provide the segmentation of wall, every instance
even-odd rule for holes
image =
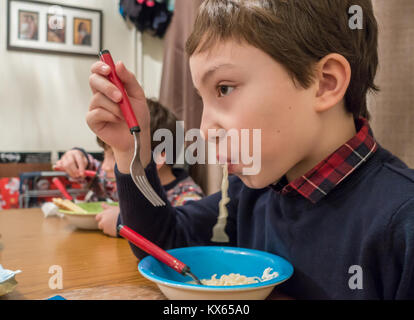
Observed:
[[[6,29],[7,1],[0,0],[0,138],[0,151],[57,151],[66,150],[74,146],[81,146],[91,151],[99,150],[94,135],[86,125],[85,118],[91,94],[88,82],[90,67],[96,59],[92,57],[83,57],[64,55],[7,51]],[[127,25],[118,13],[118,0],[54,0],[55,3],[103,10],[103,47],[110,49],[115,59],[124,61],[127,67],[138,75],[148,96],[158,97],[162,66],[162,41],[145,34],[138,44],[134,41],[141,38],[134,28]]]
[[[374,134],[381,145],[396,155],[410,167],[414,168],[414,150],[413,146],[414,136],[414,90],[414,57],[413,53],[414,47],[414,2],[410,0],[401,0],[397,2],[382,0],[377,0],[373,2],[376,17],[379,25],[379,55],[380,63],[376,79],[376,83],[381,90],[378,94],[369,96],[368,104],[372,117],[372,126]]]
[[[142,68],[143,72],[142,79],[142,85],[147,97],[159,99],[159,94],[161,83],[163,62],[164,42],[162,39],[156,38],[146,33],[144,33],[142,37]],[[139,73],[138,69],[137,73]]]

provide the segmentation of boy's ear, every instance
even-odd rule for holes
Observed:
[[[317,89],[316,98],[315,111],[322,112],[327,110],[336,105],[343,100],[350,82],[351,74],[351,68],[349,63],[346,58],[339,54],[334,53],[326,56],[318,62],[316,72]]]

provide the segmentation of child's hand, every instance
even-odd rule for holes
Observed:
[[[93,64],[91,70],[91,75],[89,81],[93,94],[86,119],[88,124],[92,131],[113,149],[115,158],[120,172],[125,173],[129,173],[129,166],[133,156],[134,146],[134,140],[124,119],[118,103],[122,100],[121,92],[106,77],[110,72],[109,67],[104,63],[100,61]],[[151,153],[150,118],[145,96],[143,90],[137,81],[133,73],[127,70],[122,62],[116,63],[116,71],[120,79],[124,85],[134,112],[136,116],[141,129],[140,137],[141,151],[141,161],[144,167],[150,162]]]
[[[118,217],[120,213],[120,208],[117,206],[113,206],[103,203],[102,206],[104,210],[96,216],[96,220],[99,222],[98,227],[99,229],[103,230],[104,233],[112,237],[116,237],[117,235],[117,225]]]
[[[56,162],[56,167],[62,168],[70,177],[75,178],[79,178],[84,176],[84,172],[88,164],[88,160],[87,160],[82,152],[78,150],[68,150],[61,158],[61,159]]]

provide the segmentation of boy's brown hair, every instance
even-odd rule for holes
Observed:
[[[153,137],[156,130],[161,129],[165,129],[169,130],[172,134],[173,138],[173,158],[175,161],[177,152],[176,137],[176,122],[178,121],[175,115],[168,109],[156,100],[147,98],[147,103],[150,113],[150,121],[151,143],[151,149],[153,150],[163,141],[154,141]],[[172,166],[174,164],[166,163]]]
[[[351,67],[351,80],[345,96],[345,108],[356,118],[362,116],[369,119],[369,113],[367,109],[366,96],[369,90],[375,91],[379,90],[374,83],[375,76],[378,64],[377,40],[378,36],[378,29],[372,6],[371,0],[205,0],[202,4],[195,22],[193,31],[187,42],[186,49],[189,55],[210,49],[217,41],[234,40],[247,43],[262,50],[283,66],[291,76],[293,80],[298,82],[302,87],[307,88],[312,84],[315,64],[322,58],[331,53],[339,53],[347,59]],[[352,5],[358,5],[362,8],[363,16],[363,29],[350,29],[349,22],[351,16],[348,12]]]

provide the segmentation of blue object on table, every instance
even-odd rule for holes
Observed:
[[[151,256],[146,257],[140,261],[138,268],[141,274],[150,280],[168,285],[181,286],[193,286],[202,287],[206,290],[210,289],[217,290],[232,290],[235,288],[249,288],[267,286],[271,284],[278,284],[285,281],[291,277],[293,273],[293,267],[288,261],[281,257],[267,252],[250,249],[234,247],[204,246],[171,249],[166,251],[190,267],[192,272],[200,279],[210,279],[213,274],[217,274],[217,280],[224,274],[237,273],[249,277],[261,277],[266,268],[273,268],[272,272],[277,272],[278,276],[270,280],[257,283],[232,286],[211,286],[192,284],[187,283],[192,279],[177,272]]]
[[[55,295],[55,296],[49,298],[46,300],[66,300],[65,298],[59,295]]]

